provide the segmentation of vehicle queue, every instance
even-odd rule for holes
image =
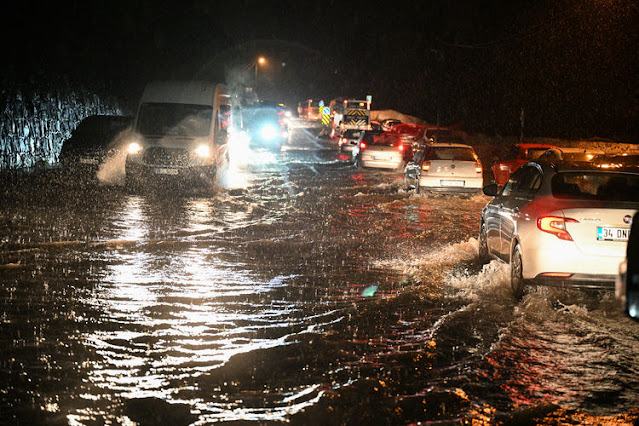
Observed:
[[[332,117],[330,134],[339,152],[359,169],[385,169],[402,174],[403,190],[462,196],[485,195],[491,197],[481,213],[478,237],[480,259],[487,262],[495,258],[511,266],[510,282],[513,295],[520,299],[529,287],[536,285],[614,290],[628,315],[639,320],[639,280],[637,250],[630,250],[630,241],[638,239],[635,223],[639,206],[639,150],[616,155],[599,149],[567,148],[549,144],[517,144],[512,147],[514,158],[494,162],[488,175],[474,147],[464,141],[464,133],[455,128],[404,123],[397,119],[387,119],[377,123],[370,118],[370,101],[340,99],[330,103],[337,111]],[[165,100],[177,93],[174,85],[152,96],[164,96],[162,106],[175,105],[175,112],[156,111],[156,99],[142,100],[139,117],[131,125],[131,117],[107,117],[110,130],[114,121],[118,140],[127,139],[124,135],[148,134],[142,146],[139,138],[122,146],[127,153],[127,183],[131,182],[128,169],[136,165],[133,160],[139,157],[149,180],[154,176],[179,175],[206,164],[213,164],[228,156],[218,153],[226,144],[230,105],[221,105],[210,87],[193,121],[181,103],[167,104]],[[244,118],[253,146],[279,150],[287,143],[289,133],[278,109],[271,117],[259,108],[251,110],[258,119]],[[61,164],[66,168],[92,167],[91,173],[95,174],[98,158],[113,150],[113,136],[105,137],[100,147],[80,141],[80,127],[61,149]],[[187,132],[196,132],[187,148],[193,150],[192,160],[184,164],[174,161],[167,155],[149,155],[159,150],[170,150],[181,161],[188,156],[175,154],[178,145],[166,147],[166,136],[160,139],[158,135],[191,135]],[[142,184],[140,176],[136,176],[137,187]],[[155,147],[148,142],[157,140]],[[87,162],[89,152],[93,157]],[[86,140],[98,140],[89,136]]]
[[[478,239],[480,259],[485,262],[495,259],[510,265],[510,283],[513,296],[520,300],[530,287],[539,285],[569,288],[614,291],[624,310],[632,319],[639,320],[639,264],[637,219],[639,215],[639,150],[620,154],[607,153],[600,149],[561,147],[551,144],[518,143],[512,147],[513,157],[494,161],[488,182],[484,182],[484,168],[475,150],[453,129],[434,126],[406,125],[394,119],[362,131],[337,133],[339,151],[351,153],[351,161],[359,168],[387,169],[403,172],[403,190],[419,192],[443,193],[452,196],[483,194],[492,198],[481,212]]]

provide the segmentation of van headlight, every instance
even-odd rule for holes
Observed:
[[[210,150],[208,146],[203,144],[201,145],[199,145],[194,151],[197,156],[205,158],[210,156]]]
[[[127,147],[127,151],[128,153],[133,155],[137,154],[141,152],[143,148],[142,147],[139,143],[135,142],[131,142]]]

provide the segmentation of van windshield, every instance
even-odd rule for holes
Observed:
[[[211,129],[212,113],[212,107],[204,105],[178,104],[169,103],[147,103],[141,105],[138,116],[137,131],[145,135],[172,135],[190,137],[203,137],[209,135]]]

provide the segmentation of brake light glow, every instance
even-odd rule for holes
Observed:
[[[476,174],[477,173],[482,173],[483,171],[482,165],[478,162],[476,162],[475,167]]]
[[[398,150],[401,152],[403,152],[405,148],[403,144],[399,144],[398,146]]]
[[[537,225],[540,230],[554,235],[560,239],[569,241],[573,241],[571,236],[566,229],[565,223],[578,223],[576,219],[551,216],[545,216],[537,219]]]
[[[340,138],[339,140],[339,144],[342,145],[347,143],[347,139],[345,138]]]
[[[430,161],[427,161],[427,160],[422,163],[422,170],[428,172],[430,168]]]

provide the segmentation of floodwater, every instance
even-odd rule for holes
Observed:
[[[132,194],[116,183],[82,183],[54,170],[6,178],[0,193],[0,424],[142,424],[203,425],[217,422],[271,424],[285,421],[297,424],[633,424],[639,416],[639,325],[622,315],[611,293],[534,289],[519,303],[510,298],[507,266],[494,262],[484,266],[478,261],[476,237],[479,213],[489,198],[482,195],[466,198],[414,194],[402,190],[400,173],[356,169],[326,141],[318,140],[305,129],[296,129],[292,147],[281,153],[236,154],[214,189],[188,191],[163,186]]]

